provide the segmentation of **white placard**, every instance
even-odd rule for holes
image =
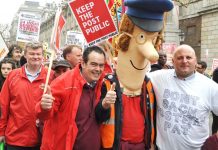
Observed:
[[[84,47],[85,41],[85,39],[82,33],[81,32],[71,31],[67,31],[66,40],[66,44],[68,45],[73,44],[78,45],[82,47]]]
[[[4,58],[8,53],[9,51],[2,36],[0,33],[0,61],[4,59]]]
[[[19,14],[19,18],[17,31],[17,35],[16,39],[17,41],[26,42],[38,41],[39,40],[40,26],[40,22],[41,18],[35,14],[28,13],[22,12]]]

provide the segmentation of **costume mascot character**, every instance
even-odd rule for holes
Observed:
[[[155,40],[163,27],[163,20],[164,12],[169,11],[173,8],[173,4],[171,0],[125,0],[124,4],[128,7],[126,13],[123,14],[119,29],[119,34],[116,43],[116,47],[118,50],[118,62],[115,74],[106,76],[106,84],[115,82],[116,84],[115,90],[117,95],[116,101],[114,105],[111,105],[110,118],[101,126],[102,142],[103,148],[129,150],[127,149],[142,150],[154,148],[153,146],[155,139],[155,101],[152,86],[149,80],[146,76],[146,72],[150,69],[150,62],[155,62],[158,58],[158,54],[154,47]],[[102,95],[106,95],[106,91],[102,91]]]

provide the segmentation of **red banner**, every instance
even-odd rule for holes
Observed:
[[[69,3],[70,7],[75,16],[80,27],[87,42],[87,43],[91,44],[96,42],[100,42],[101,40],[105,40],[116,34],[117,34],[116,28],[108,9],[104,0],[75,0],[70,2]]]
[[[61,34],[63,27],[64,26],[66,21],[65,20],[61,12],[61,10],[58,10],[56,13],[55,21],[52,34],[51,39],[51,46],[54,50],[55,48],[56,54],[60,49],[60,44]]]
[[[56,33],[56,39],[55,42],[56,40],[55,44],[57,50],[58,49],[59,51],[60,47],[60,40],[61,32],[65,23],[65,20],[62,14],[61,14],[59,18],[58,25]]]

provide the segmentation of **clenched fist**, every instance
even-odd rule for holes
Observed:
[[[42,95],[41,102],[41,108],[45,110],[50,110],[51,109],[53,104],[54,98],[52,95],[50,86],[48,86],[45,94]]]

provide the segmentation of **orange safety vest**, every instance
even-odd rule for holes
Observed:
[[[100,131],[102,144],[103,148],[109,148],[113,147],[114,140],[115,126],[115,108],[113,103],[111,106],[110,118],[107,121],[102,123],[100,127]],[[111,84],[109,80],[105,80],[105,82],[107,90],[108,91],[110,90]]]
[[[155,130],[154,120],[156,116],[154,116],[155,114],[154,115],[155,100],[155,96],[153,91],[153,87],[152,86],[151,81],[148,81],[146,85],[146,86],[148,93],[150,101],[150,108],[151,106],[150,113],[150,117],[152,118],[151,121],[151,144],[153,144],[155,140],[155,133],[156,135]]]
[[[114,104],[112,105],[111,106],[110,118],[107,121],[102,123],[100,127],[100,132],[101,136],[102,146],[104,148],[111,148],[113,147],[115,132],[115,109]],[[154,122],[155,116],[154,112],[155,98],[153,91],[152,85],[150,81],[148,81],[146,85],[146,88],[149,96],[150,104],[150,110],[149,114],[150,114],[149,118],[150,118],[151,129],[150,133],[151,131],[150,143],[148,144],[153,144],[155,140],[155,127]],[[106,84],[107,91],[109,91],[111,86],[111,82],[109,80],[105,80],[105,84]],[[144,107],[147,107],[147,105],[145,101],[144,102]],[[145,113],[147,113],[146,111]]]

